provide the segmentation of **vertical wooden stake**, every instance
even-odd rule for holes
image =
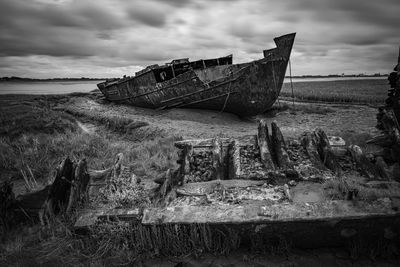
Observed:
[[[186,183],[187,181],[187,177],[190,173],[190,162],[192,157],[193,151],[193,147],[191,144],[187,144],[189,145],[186,145],[182,152],[183,152],[181,155],[182,158],[181,163],[181,176],[183,181],[181,182]]]
[[[213,146],[212,155],[213,165],[214,175],[214,179],[223,179],[223,166],[222,147],[222,143],[220,138],[217,138],[213,139]]]
[[[303,134],[301,141],[303,147],[306,151],[308,156],[309,156],[312,163],[318,168],[322,170],[326,169],[321,159],[320,155],[318,151],[318,142],[316,139],[316,135],[308,131]]]
[[[87,201],[89,196],[88,191],[88,186],[90,179],[90,177],[87,168],[87,163],[85,159],[79,161],[75,168],[74,175],[74,179],[72,182],[66,213],[69,213],[72,209],[72,208],[76,207],[78,203],[83,201]]]
[[[229,158],[230,156],[229,165],[229,179],[240,179],[241,174],[240,157],[240,145],[239,147],[238,142],[235,138],[229,146]]]
[[[276,156],[276,160],[280,168],[284,168],[285,169],[293,167],[287,152],[287,147],[283,136],[276,122],[275,121],[271,123],[272,137],[271,135],[272,146],[274,150]]]
[[[270,139],[268,131],[268,127],[266,121],[264,120],[260,120],[258,127],[257,141],[260,153],[262,163],[264,164],[265,168],[269,170],[271,169],[275,169],[274,163],[273,162],[271,153],[269,149]]]

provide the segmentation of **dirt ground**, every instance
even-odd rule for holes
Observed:
[[[136,121],[148,122],[150,128],[157,128],[171,135],[180,136],[184,139],[209,138],[218,136],[223,137],[236,137],[246,135],[256,134],[258,120],[263,118],[270,122],[276,120],[286,138],[296,138],[305,131],[311,131],[318,127],[322,129],[329,135],[338,135],[347,139],[362,136],[367,137],[379,133],[375,128],[377,109],[369,106],[353,105],[341,105],[305,103],[297,102],[293,111],[292,103],[281,101],[279,105],[285,105],[291,107],[283,111],[272,112],[249,118],[241,118],[233,114],[214,111],[191,109],[181,109],[155,110],[117,104],[95,100],[83,97],[71,98],[69,102],[63,104],[58,108],[88,114],[100,114],[107,117],[112,116],[126,117]]]

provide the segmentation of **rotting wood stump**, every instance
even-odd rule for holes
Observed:
[[[105,170],[88,170],[87,163],[85,159],[75,162],[68,157],[63,160],[56,168],[56,174],[53,183],[39,190],[15,197],[12,188],[12,183],[6,181],[0,185],[0,195],[1,205],[0,210],[1,224],[2,228],[14,223],[27,222],[35,222],[39,220],[42,224],[48,224],[53,217],[60,214],[65,214],[69,215],[74,210],[82,208],[89,198],[89,195],[94,195],[98,194],[98,187],[103,186],[114,178],[119,176],[121,172],[123,155],[121,153],[116,156],[115,164],[111,167]]]

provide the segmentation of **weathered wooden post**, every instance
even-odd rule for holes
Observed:
[[[220,138],[214,138],[212,141],[212,147],[213,145],[212,152],[213,172],[213,179],[222,179],[224,178],[223,169],[223,162],[222,147],[222,143]]]
[[[309,156],[312,163],[320,169],[323,170],[327,169],[323,163],[323,155],[320,155],[320,141],[317,134],[314,132],[318,131],[318,129],[313,132],[312,133],[307,131],[303,135],[301,142],[308,155]]]
[[[230,157],[229,163],[230,161],[229,168],[229,179],[239,179],[241,175],[240,156],[240,147],[238,143],[238,140],[234,139],[229,146],[229,159]]]
[[[353,159],[356,163],[356,164],[364,175],[368,178],[372,179],[373,178],[379,178],[379,173],[376,166],[367,159],[367,158],[360,147],[356,145],[353,145],[349,146],[349,151],[351,154]]]
[[[192,144],[187,144],[182,151],[181,156],[181,161],[180,176],[182,177],[183,183],[186,183],[188,179],[188,175],[190,174],[190,163],[192,156],[193,152],[193,148]]]
[[[261,160],[267,170],[275,169],[272,156],[269,148],[271,143],[270,138],[268,131],[268,127],[266,121],[264,120],[260,120],[258,127],[257,141],[260,152]]]
[[[271,138],[273,150],[274,151],[277,163],[280,168],[287,169],[292,167],[292,164],[290,160],[289,156],[287,152],[287,147],[283,136],[276,122],[275,121],[271,123],[271,126],[272,134]]]
[[[71,211],[73,207],[76,207],[79,202],[83,202],[88,199],[88,187],[90,179],[90,176],[87,169],[87,163],[85,159],[79,161],[75,168],[74,175],[74,179],[72,182],[71,190],[70,192],[68,204],[66,211],[68,213]]]

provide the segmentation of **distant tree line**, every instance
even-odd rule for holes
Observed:
[[[77,78],[49,78],[43,79],[31,78],[12,76],[10,77],[2,77],[1,76],[0,81],[90,81],[109,80],[113,80],[118,78],[89,78],[85,77]],[[292,78],[325,78],[346,77],[387,77],[388,75],[389,74],[384,74],[377,73],[373,74],[344,74],[338,75],[340,74],[322,75],[308,75],[292,76]],[[287,79],[290,76],[286,76]]]

